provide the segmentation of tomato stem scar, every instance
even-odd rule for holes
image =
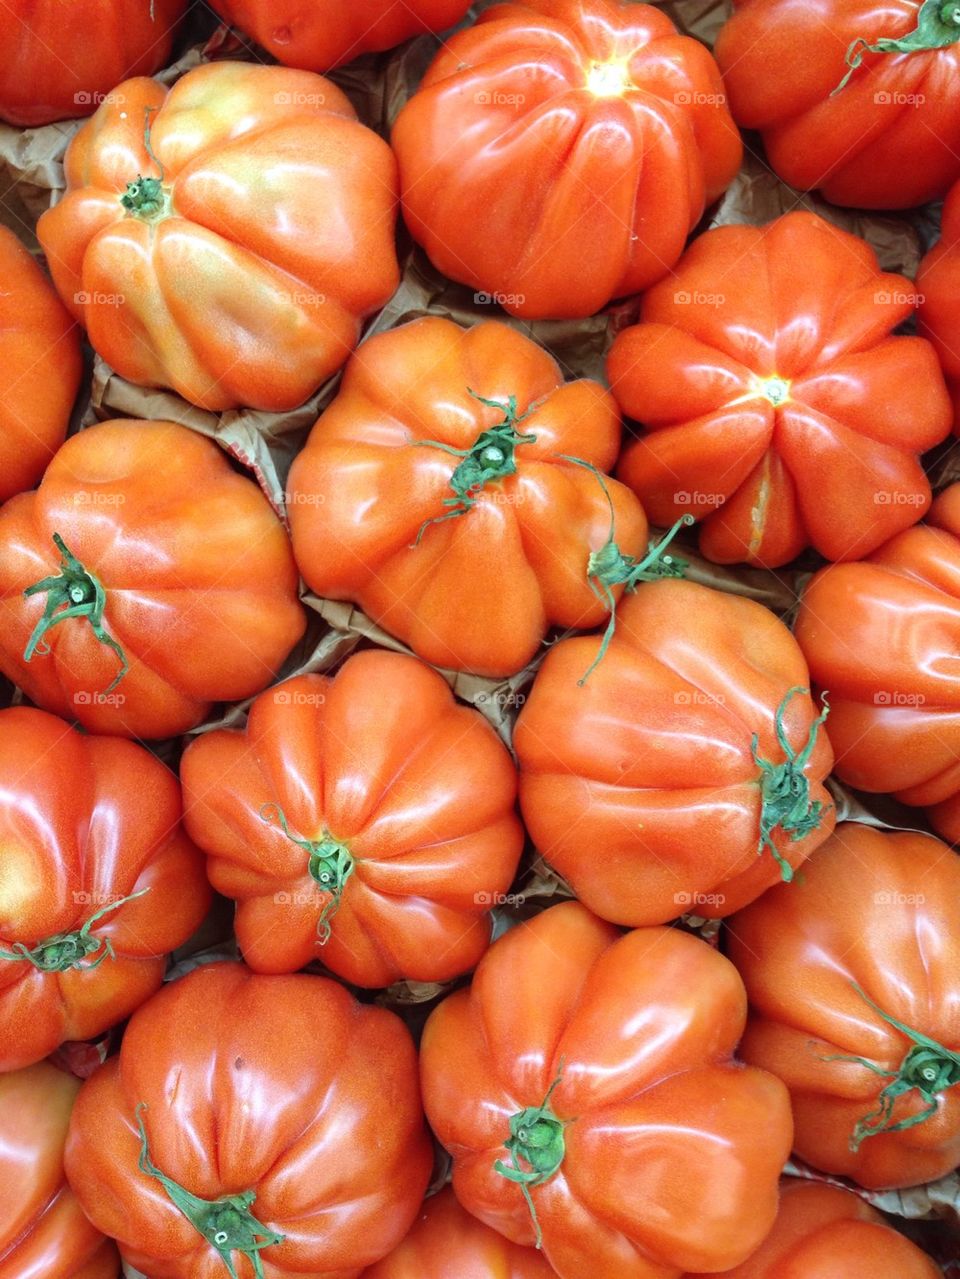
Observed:
[[[267,824],[278,823],[289,840],[309,853],[308,871],[323,892],[330,894],[318,920],[317,928],[321,945],[326,944],[332,933],[330,920],[338,909],[344,888],[355,869],[355,861],[347,847],[326,834],[321,841],[310,841],[296,837],[290,832],[286,818],[281,808],[276,803],[267,803],[260,807],[260,818]]]
[[[0,950],[0,960],[26,961],[39,971],[51,973],[72,970],[92,971],[108,958],[115,959],[115,952],[110,938],[90,936],[90,930],[102,917],[129,902],[141,897],[150,891],[149,887],[120,899],[109,902],[87,920],[77,931],[56,934],[40,942],[31,949],[21,942],[15,943],[9,952]]]
[[[881,38],[872,44],[861,36],[849,46],[846,55],[846,62],[849,69],[831,96],[841,92],[861,65],[867,52],[880,53],[908,53],[946,48],[960,41],[960,4],[955,0],[925,0],[919,11],[916,29],[897,39]]]
[[[503,1143],[511,1158],[511,1165],[499,1160],[494,1163],[494,1170],[500,1175],[518,1185],[525,1200],[535,1227],[537,1249],[542,1248],[542,1232],[530,1190],[548,1181],[559,1169],[565,1156],[564,1130],[567,1123],[558,1118],[550,1108],[551,1097],[562,1081],[564,1064],[561,1058],[557,1074],[540,1106],[527,1108],[511,1117],[509,1123],[510,1137]]]

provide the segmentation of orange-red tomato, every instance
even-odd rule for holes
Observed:
[[[760,130],[771,167],[790,185],[803,189],[819,187],[833,203],[864,208],[897,209],[914,207],[942,195],[960,175],[960,11],[954,0],[734,0],[735,13],[718,35],[716,51],[736,121],[744,128]]]
[[[236,701],[259,691],[270,681],[305,628],[305,616],[297,598],[297,575],[287,534],[255,482],[233,470],[226,456],[212,441],[170,422],[114,421],[94,426],[69,439],[55,456],[36,492],[16,496],[0,510],[0,669],[35,702],[95,731],[149,738],[173,736],[202,721],[215,701]]]
[[[93,347],[120,375],[143,385],[169,387],[205,409],[224,409],[243,405],[268,410],[289,409],[301,403],[342,364],[358,339],[362,319],[384,304],[399,281],[394,238],[396,165],[387,143],[357,121],[354,109],[336,85],[306,72],[226,60],[189,71],[170,91],[146,77],[122,82],[69,144],[65,163],[68,192],[41,217],[37,230],[59,293],[74,316],[85,324]]]
[[[521,769],[520,794],[524,821],[541,854],[569,881],[578,897],[601,917],[632,926],[663,923],[685,912],[718,918],[740,908],[802,863],[832,830],[835,818],[824,783],[832,764],[832,750],[807,690],[808,674],[801,652],[784,624],[761,604],[681,580],[645,584],[618,607],[615,637],[593,671],[603,645],[599,636],[564,639],[549,652],[517,723],[514,742]]]
[[[401,1241],[419,1210],[434,1159],[419,1100],[416,1053],[408,1031],[392,1012],[359,1003],[337,982],[317,976],[255,976],[243,964],[214,962],[168,985],[130,1020],[119,1055],[108,1060],[82,1087],[71,1120],[65,1160],[69,1182],[92,1223],[118,1240],[123,1258],[152,1279],[222,1279],[228,1271],[242,1279],[354,1279]]]
[[[321,596],[355,601],[375,620],[432,664],[498,677],[516,672],[534,657],[549,626],[588,628],[603,622],[609,607],[588,574],[600,574],[599,552],[614,595],[622,590],[624,557],[609,557],[611,536],[627,558],[647,550],[647,524],[639,503],[627,487],[597,475],[614,465],[622,428],[613,398],[598,383],[583,379],[565,384],[560,368],[545,350],[507,325],[490,320],[465,331],[452,321],[429,316],[368,340],[347,367],[339,396],[321,417],[291,469],[289,505],[295,555],[305,580]]]
[[[181,828],[181,793],[175,776],[143,747],[121,739],[88,737],[43,711],[21,707],[0,711],[0,968],[0,1072],[39,1061],[65,1041],[91,1038],[124,1019],[160,987],[169,953],[189,938],[205,916],[211,898],[201,855]]]
[[[826,567],[815,575],[802,594],[795,632],[816,685],[828,691],[830,704],[830,737],[836,752],[836,774],[844,781],[862,791],[894,794],[905,803],[929,808],[935,828],[952,841],[960,840],[960,682],[956,658],[960,648],[960,483],[938,495],[926,524],[904,531],[863,562]]]
[[[294,972],[318,958],[335,974],[363,987],[385,986],[400,978],[445,982],[474,966],[490,943],[489,907],[510,887],[524,842],[515,810],[516,774],[512,759],[490,724],[475,710],[458,705],[444,679],[412,656],[367,650],[348,659],[335,678],[305,674],[266,691],[253,704],[245,731],[223,730],[199,736],[187,749],[181,767],[188,831],[208,855],[208,873],[214,888],[237,901],[235,931],[245,960],[257,972]]]
[[[943,208],[941,240],[924,259],[917,278],[917,289],[920,299],[918,315],[919,329],[935,346],[954,399],[956,423],[960,426],[960,340],[957,335],[960,330],[960,181],[952,190]]]
[[[844,823],[810,861],[794,885],[776,887],[727,922],[727,951],[742,974],[752,1011],[740,1052],[745,1060],[777,1075],[790,1088],[796,1129],[795,1151],[818,1169],[847,1176],[868,1187],[905,1187],[931,1181],[955,1169],[960,1157],[960,857],[932,836]]]
[[[251,36],[278,61],[288,66],[321,72],[350,61],[364,53],[389,49],[410,37],[428,32],[441,32],[461,19],[469,8],[469,0],[362,0],[347,4],[340,0],[312,0],[307,6],[300,0],[211,0],[212,7],[228,22]]]
[[[618,473],[638,494],[652,520],[669,524],[686,512],[703,521],[700,544],[705,556],[719,563],[747,562],[768,567],[786,564],[810,544],[831,561],[861,557],[920,518],[930,502],[930,486],[917,456],[947,436],[953,416],[934,349],[920,337],[890,335],[915,310],[917,292],[906,277],[881,273],[872,247],[811,213],[791,213],[764,227],[725,226],[698,238],[670,277],[645,295],[640,324],[621,333],[610,352],[607,372],[621,408],[647,429],[626,451]]]
[[[544,1255],[562,1279],[674,1279],[687,1269],[721,1270],[741,1261],[762,1242],[776,1216],[777,1182],[792,1134],[784,1087],[770,1075],[731,1061],[747,1013],[744,989],[732,965],[700,939],[672,928],[640,929],[624,937],[576,903],[564,903],[515,928],[496,942],[481,962],[470,988],[452,994],[429,1016],[420,1052],[425,1108],[434,1132],[454,1157],[453,1189],[468,1210],[518,1244],[533,1245],[539,1225]]]
[[[176,28],[186,6],[185,0],[72,0],[66,5],[56,0],[5,0],[0,9],[0,118],[14,125],[35,126],[91,114],[119,83],[129,76],[150,75],[168,61]]]
[[[26,248],[9,229],[0,226],[0,362],[4,370],[0,399],[0,503],[35,484],[58,446],[63,442],[83,371],[78,329]]]
[[[587,317],[615,298],[637,292],[665,274],[678,259],[706,204],[718,197],[736,175],[742,156],[741,140],[729,114],[718,69],[706,47],[678,33],[670,19],[652,6],[611,0],[529,0],[486,8],[475,24],[447,39],[416,93],[399,113],[392,140],[400,165],[403,212],[408,227],[441,273],[482,290],[512,314],[532,318]]]

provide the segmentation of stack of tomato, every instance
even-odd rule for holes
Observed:
[[[912,1231],[869,1205],[952,1176],[960,1163],[960,734],[960,491],[948,443],[960,417],[960,6],[950,0],[737,0],[712,52],[652,6],[615,0],[527,0],[502,4],[214,0],[225,24],[193,67],[151,78],[196,39],[180,0],[12,0],[0,15],[0,114],[30,145],[68,132],[62,193],[35,226],[50,279],[12,229],[0,233],[0,673],[15,692],[0,713],[0,1279],[423,1279],[696,1279],[932,1279],[950,1259],[936,1230]],[[943,199],[942,234],[915,280],[886,270],[837,209],[905,211]],[[765,223],[705,226],[744,163],[742,130],[781,181],[826,198]],[[388,131],[360,118],[347,90],[415,65],[391,49],[416,36],[434,55]],[[391,327],[382,317],[402,278],[435,275],[476,294],[456,320],[436,306]],[[603,377],[574,377],[530,332],[542,320],[603,346]],[[88,405],[84,352],[123,387],[129,417],[98,421]],[[244,419],[287,479],[281,500],[226,440]],[[802,588],[788,614],[767,605],[776,577]],[[136,413],[163,391],[167,421]]]

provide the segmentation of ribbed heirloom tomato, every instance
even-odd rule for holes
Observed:
[[[390,1011],[360,1004],[338,983],[318,976],[255,976],[242,964],[220,962],[203,966],[172,983],[133,1016],[118,1055],[108,1060],[82,1087],[71,1122],[65,1159],[69,1182],[93,1224],[118,1240],[124,1259],[152,1279],[304,1279],[354,1279],[398,1244],[418,1213],[432,1165],[433,1149],[423,1123],[414,1045],[403,1023]]]
[[[719,563],[747,562],[768,567],[786,564],[810,544],[831,560],[858,558],[919,519],[930,501],[930,486],[917,456],[947,436],[953,415],[934,349],[923,338],[891,335],[915,311],[917,291],[907,278],[880,272],[873,248],[811,213],[791,213],[764,227],[725,226],[697,238],[670,278],[645,294],[640,324],[621,333],[610,352],[607,372],[620,407],[646,429],[625,451],[618,474],[639,496],[653,521],[670,523],[686,512],[703,521],[699,546],[707,557]]]
[[[63,441],[82,374],[79,330],[29,253],[12,232],[0,226],[0,362],[4,371],[0,395],[0,502],[36,484],[53,453]]]
[[[561,1279],[674,1279],[687,1269],[721,1270],[738,1263],[758,1246],[776,1216],[777,1180],[792,1138],[788,1103],[782,1085],[770,1075],[732,1062],[746,1014],[745,991],[732,965],[703,941],[677,929],[643,929],[624,936],[576,903],[564,903],[511,930],[494,944],[478,968],[471,987],[452,994],[429,1017],[420,1051],[424,1103],[432,1128],[454,1159],[453,1186],[463,1206],[515,1242],[530,1246],[541,1233],[543,1252]]]
[[[202,720],[213,702],[248,697],[268,684],[305,628],[305,616],[297,598],[297,574],[286,532],[255,482],[233,471],[225,454],[210,440],[171,422],[113,421],[96,425],[70,438],[51,462],[37,491],[15,497],[0,510],[0,669],[34,701],[94,731],[160,739],[186,730]]]
[[[790,1088],[796,1131],[794,1148],[799,1156],[824,1172],[845,1175],[868,1187],[906,1187],[934,1180],[957,1168],[960,1156],[960,857],[933,836],[885,831],[845,822],[812,858],[794,885],[777,887],[728,921],[726,949],[744,979],[752,1011],[741,1049],[744,1060],[775,1074]]]
[[[760,130],[771,166],[785,182],[802,189],[819,187],[836,204],[865,208],[906,209],[942,196],[960,175],[960,10],[956,0],[734,0],[735,12],[717,38],[716,51],[736,121],[744,128]]]
[[[616,461],[622,427],[613,399],[598,383],[584,379],[565,384],[559,366],[543,348],[501,322],[489,321],[465,330],[448,320],[428,316],[366,341],[347,367],[339,395],[318,422],[291,468],[289,506],[294,549],[302,575],[319,596],[356,601],[370,616],[430,663],[490,676],[514,674],[533,658],[550,626],[589,628],[603,621],[613,597],[648,571],[647,524],[639,502],[627,488],[601,475]]]
[[[0,711],[0,1016],[0,1072],[41,1060],[65,1041],[91,1038],[124,1019],[161,986],[168,953],[187,940],[205,916],[211,897],[200,854],[181,828],[181,790],[173,774],[144,748],[122,739],[87,737],[42,710],[19,707]]]
[[[237,900],[236,933],[245,960],[259,972],[294,972],[317,958],[338,975],[357,985],[381,988],[402,977],[425,981],[446,981],[473,967],[490,941],[489,906],[510,887],[524,842],[515,810],[516,774],[512,759],[490,724],[475,710],[457,704],[443,678],[411,656],[369,650],[349,658],[335,678],[304,674],[263,693],[252,705],[246,731],[222,730],[200,736],[188,747],[181,766],[188,831],[208,855],[208,873],[215,888]]]
[[[729,114],[718,69],[706,47],[680,34],[667,16],[648,5],[607,0],[529,0],[487,8],[474,25],[450,37],[396,121],[392,140],[400,165],[403,212],[410,231],[444,275],[488,292],[512,314],[532,318],[565,318],[592,315],[614,298],[632,294],[664,275],[680,256],[688,234],[737,173],[742,155],[741,140]]]
[[[399,282],[394,237],[396,202],[395,161],[386,143],[359,122],[349,100],[332,83],[309,73],[228,60],[196,68],[169,90],[149,78],[121,82],[71,142],[65,161],[67,193],[39,219],[37,231],[59,293],[74,316],[85,324],[94,349],[122,376],[143,385],[169,387],[203,408],[289,409],[301,403],[342,364],[358,339],[362,319],[387,301]]]
[[[920,330],[934,344],[954,400],[956,424],[960,426],[960,318],[960,181],[952,190],[943,208],[941,240],[923,260],[917,279],[917,289],[920,299],[918,317]]]
[[[549,652],[516,725],[514,743],[521,769],[520,794],[524,821],[541,854],[569,881],[578,897],[600,916],[629,926],[663,923],[685,912],[716,918],[738,909],[801,864],[829,834],[836,818],[824,782],[832,767],[832,750],[808,692],[808,672],[800,650],[783,622],[760,604],[683,580],[644,584],[618,607],[612,643],[595,636],[563,640]]]

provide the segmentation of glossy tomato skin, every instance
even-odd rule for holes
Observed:
[[[0,540],[6,550],[0,566],[0,669],[35,702],[94,731],[146,738],[164,738],[187,730],[204,719],[214,701],[236,701],[265,687],[305,629],[305,616],[297,598],[297,575],[287,534],[254,481],[234,472],[225,454],[210,440],[171,422],[117,421],[96,425],[69,439],[51,462],[37,491],[11,499],[0,512]],[[50,652],[37,651],[28,663],[23,654],[48,598],[43,592],[26,598],[23,590],[62,571],[54,533],[105,590],[104,629],[123,649],[130,670],[110,689],[122,666],[115,651],[97,638],[89,618],[78,616],[56,624],[45,635]]]
[[[9,229],[0,226],[0,362],[5,370],[0,394],[0,502],[35,485],[57,447],[63,442],[82,373],[79,331],[32,256]]]
[[[122,376],[139,384],[172,388],[196,405],[214,410],[244,406],[274,411],[294,408],[340,367],[359,337],[361,320],[388,300],[399,280],[394,240],[396,197],[395,162],[387,144],[359,122],[349,101],[333,84],[307,72],[229,61],[204,65],[188,73],[169,91],[150,78],[122,82],[71,142],[65,162],[67,193],[36,228],[56,285],[68,309],[86,326],[93,347]],[[162,182],[152,201],[140,175]],[[149,155],[143,130],[147,112],[150,120]]]
[[[0,711],[0,821],[5,869],[0,881],[0,1039],[0,1071],[10,1071],[40,1060],[68,1040],[90,1039],[126,1017],[160,987],[168,954],[188,939],[203,919],[211,900],[201,855],[181,828],[182,801],[177,779],[147,750],[126,740],[84,736],[57,718],[37,709],[19,707]],[[106,911],[89,932],[102,943],[82,966],[46,972],[15,956],[17,943],[34,952],[39,943],[78,930],[105,907],[144,890],[143,896]],[[93,967],[91,962],[104,954],[107,940],[115,953]]]
[[[943,195],[960,173],[960,45],[905,53],[866,54],[861,67],[841,91],[834,94],[849,69],[845,57],[856,40],[900,39],[916,29],[919,5],[913,0],[735,0],[735,12],[718,36],[715,50],[737,124],[761,132],[770,165],[784,181],[800,189],[819,188],[833,204],[879,209],[911,208]]]
[[[517,672],[534,657],[550,625],[583,628],[601,624],[607,611],[586,578],[589,556],[608,542],[611,510],[597,475],[561,456],[579,457],[604,473],[616,462],[622,426],[613,399],[598,383],[584,379],[565,384],[560,368],[544,349],[501,322],[483,322],[466,331],[448,320],[428,316],[368,340],[348,365],[339,395],[319,420],[289,473],[290,517],[295,555],[306,582],[321,596],[355,601],[376,621],[431,664],[498,678]],[[451,481],[461,457],[428,445],[433,440],[451,449],[471,450],[481,434],[504,421],[504,410],[482,404],[477,396],[505,405],[515,396],[520,433],[536,438],[515,448],[516,473],[483,485],[466,514],[439,522],[453,496]],[[625,486],[604,478],[614,509],[615,538],[626,555],[646,552],[648,527],[640,504]]]
[[[960,426],[960,352],[956,338],[960,322],[960,181],[952,189],[943,207],[941,240],[924,259],[917,277],[917,291],[920,296],[918,314],[919,330],[934,344],[953,397],[956,423]]]
[[[364,0],[348,5],[339,0],[316,0],[306,5],[296,0],[213,0],[213,8],[228,22],[251,36],[276,59],[285,65],[320,73],[351,61],[362,54],[390,49],[408,38],[429,32],[441,32],[459,21],[467,12],[470,0],[406,0],[401,6],[390,0]]]
[[[826,1184],[789,1178],[782,1183],[779,1210],[773,1230],[756,1252],[740,1266],[724,1273],[726,1279],[861,1279],[868,1274],[873,1279],[938,1279],[943,1273],[915,1244],[888,1225],[882,1216],[852,1192]],[[704,1279],[690,1275],[687,1279]]]
[[[450,995],[428,1019],[421,1048],[421,1073],[427,1116],[435,1133],[454,1158],[453,1189],[468,1210],[518,1244],[534,1244],[535,1228],[519,1187],[495,1171],[494,1163],[514,1157],[505,1149],[511,1117],[543,1103],[549,1088],[552,1115],[563,1124],[565,1155],[557,1173],[530,1191],[543,1236],[543,1253],[561,1279],[671,1279],[693,1267],[719,1270],[739,1262],[758,1245],[775,1220],[778,1177],[792,1137],[787,1101],[779,1081],[731,1061],[745,1018],[745,993],[733,967],[701,940],[675,929],[642,929],[625,936],[572,901],[549,909],[501,937],[480,963],[470,988]]]
[[[786,759],[777,741],[775,716],[790,689],[799,689],[785,708],[783,720],[794,753],[801,754],[816,720],[805,662],[789,631],[772,612],[752,601],[682,580],[643,584],[619,605],[614,640],[582,687],[580,681],[600,652],[600,636],[563,640],[548,653],[518,720],[513,741],[520,766],[520,798],[525,824],[539,851],[569,882],[580,900],[602,917],[631,926],[663,923],[685,912],[718,918],[742,907],[780,879],[781,871],[769,850],[760,848],[762,770],[753,758],[752,737],[757,734],[759,756],[777,765]],[[834,758],[823,726],[803,770],[811,803],[824,805],[818,825],[798,840],[775,828],[772,835],[781,856],[798,867],[830,833],[836,820],[824,785]]]
[[[728,921],[726,949],[742,975],[751,1004],[751,1018],[740,1050],[744,1060],[778,1075],[791,1091],[796,1132],[794,1149],[800,1157],[822,1171],[848,1176],[868,1188],[905,1187],[931,1181],[954,1169],[960,1161],[960,1089],[951,1086],[939,1093],[936,1114],[904,1130],[868,1136],[851,1150],[856,1125],[877,1110],[881,1090],[894,1078],[912,1045],[907,1036],[886,1022],[855,988],[855,983],[885,1014],[956,1054],[960,1043],[960,858],[937,838],[910,832],[886,832],[845,822],[809,862],[795,884],[777,887]],[[894,1123],[923,1113],[926,1103],[917,1091],[896,1098],[890,1119]],[[824,1060],[835,1055],[856,1056],[892,1073],[883,1077],[856,1062]]]
[[[669,525],[688,512],[701,521],[700,550],[713,561],[776,567],[791,561],[809,544],[830,560],[854,559],[868,553],[922,516],[932,495],[918,456],[948,435],[953,415],[934,349],[923,338],[890,335],[914,311],[918,292],[906,277],[881,273],[872,247],[812,214],[798,211],[762,227],[726,226],[697,238],[672,275],[645,295],[639,324],[620,333],[608,358],[608,375],[620,407],[646,429],[626,448],[618,475],[636,491],[654,523]]]
[[[155,0],[149,5],[137,0],[78,0],[65,6],[54,0],[10,0],[0,8],[0,47],[5,52],[0,70],[0,118],[10,124],[32,127],[91,114],[121,81],[131,76],[150,75],[168,62],[177,25],[185,9],[185,0]]]
[[[608,0],[533,0],[487,8],[475,24],[449,38],[397,120],[392,139],[400,166],[403,215],[411,232],[443,274],[489,293],[512,314],[529,318],[576,318],[594,314],[614,298],[636,293],[669,271],[705,208],[730,184],[740,165],[743,146],[728,111],[717,66],[704,46],[678,33],[671,20],[652,6]]]
[[[292,1279],[296,1275],[353,1279],[397,1244],[417,1216],[434,1159],[420,1104],[415,1050],[407,1030],[392,1012],[360,1004],[336,981],[308,975],[260,976],[239,963],[206,964],[167,986],[131,1019],[120,1052],[84,1083],[72,1118],[65,1157],[69,1181],[90,1219],[118,1239],[123,1258],[153,1279],[220,1279],[225,1262],[168,1197],[161,1183],[138,1170],[141,1142],[135,1114],[139,1105],[152,1163],[169,1178],[206,1201],[255,1191],[251,1212],[266,1229],[286,1236],[260,1253],[267,1279]],[[253,1267],[237,1252],[233,1258],[242,1279],[252,1279]]]
[[[264,692],[254,701],[245,731],[223,730],[201,735],[188,747],[181,765],[188,831],[208,855],[208,874],[216,889],[237,900],[236,933],[245,961],[258,972],[294,972],[315,959],[356,986],[384,987],[401,978],[445,982],[474,967],[490,941],[489,907],[511,887],[523,845],[523,832],[515,811],[516,769],[507,749],[478,711],[457,704],[445,680],[413,657],[373,650],[350,657],[334,678],[304,674]],[[321,845],[326,839],[345,849],[353,865],[335,898],[310,869],[311,853],[293,839]],[[277,810],[281,811],[293,840],[284,833]],[[329,919],[328,940],[320,922]]]

